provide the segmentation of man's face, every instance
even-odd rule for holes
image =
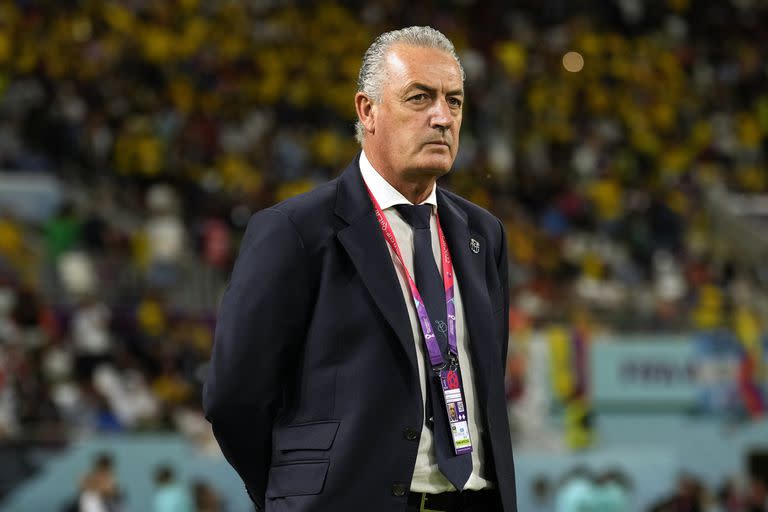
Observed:
[[[372,106],[372,132],[367,132],[364,146],[367,154],[378,170],[406,178],[418,179],[430,176],[442,176],[450,170],[458,150],[460,125],[462,120],[463,86],[460,68],[452,56],[438,49],[399,45],[394,45],[386,56],[385,73],[380,100]]]

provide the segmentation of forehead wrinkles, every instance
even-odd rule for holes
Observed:
[[[416,47],[396,46],[387,53],[386,60],[384,89],[398,91],[406,88],[413,82],[418,82],[438,89],[443,88],[447,90],[463,90],[463,83],[458,65],[451,56],[437,49]]]

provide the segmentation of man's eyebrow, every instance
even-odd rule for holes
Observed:
[[[406,87],[406,92],[415,89],[421,90],[428,93],[433,95],[436,93],[436,89],[425,84],[418,82],[413,82]],[[463,96],[464,94],[463,88],[454,90],[448,91],[447,96]]]
[[[437,90],[435,88],[419,82],[413,82],[408,84],[405,90],[406,92],[414,90],[414,89],[421,90],[430,94],[434,94]]]

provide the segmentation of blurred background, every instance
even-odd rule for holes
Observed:
[[[768,3],[762,0],[566,0],[498,2],[471,0],[301,2],[282,0],[0,0],[0,511],[251,511],[243,486],[219,453],[200,405],[218,303],[250,214],[335,177],[355,155],[353,98],[361,56],[376,34],[405,25],[430,24],[454,40],[467,74],[467,95],[460,151],[453,171],[442,184],[493,211],[506,225],[510,251],[511,327],[507,387],[521,511],[699,511],[748,512],[768,510],[768,166]]]

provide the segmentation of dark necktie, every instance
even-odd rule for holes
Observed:
[[[435,261],[432,249],[430,226],[431,205],[397,205],[396,208],[413,229],[414,253],[414,269],[416,285],[425,305],[443,356],[447,361],[447,326],[446,301],[443,281]],[[441,386],[430,365],[427,361],[427,374],[428,388],[425,415],[433,418],[433,429],[435,451],[439,469],[458,491],[462,490],[472,471],[471,454],[455,455],[452,437],[445,407]]]

